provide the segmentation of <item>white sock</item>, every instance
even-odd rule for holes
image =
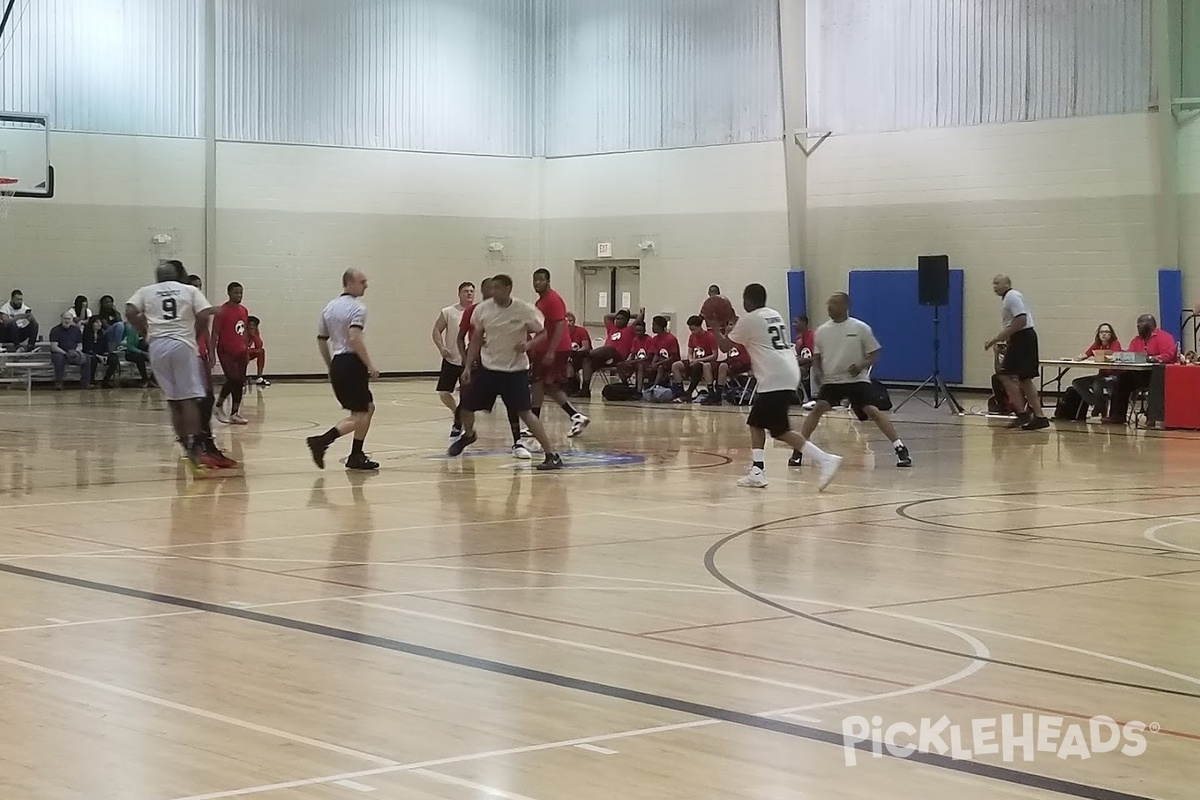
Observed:
[[[752,463],[763,463],[765,466],[765,449],[752,449]]]
[[[896,449],[900,448],[904,446],[902,440],[898,439],[891,444],[893,444],[893,448]]]
[[[824,460],[830,455],[819,448],[810,441],[808,441],[801,449],[801,453],[815,460]]]

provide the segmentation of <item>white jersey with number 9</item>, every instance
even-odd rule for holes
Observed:
[[[799,385],[800,373],[794,345],[781,315],[772,309],[764,307],[741,316],[728,336],[730,340],[742,346],[751,359],[751,367],[760,393],[779,391],[795,391]]]
[[[127,305],[135,307],[146,318],[149,342],[161,339],[173,339],[184,342],[197,350],[196,331],[196,319],[198,313],[212,307],[201,291],[190,285],[172,281],[142,287],[127,301]]]

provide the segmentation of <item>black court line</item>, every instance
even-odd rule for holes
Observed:
[[[1123,681],[1105,677],[1054,669],[1021,662],[962,652],[947,648],[878,633],[833,621],[813,613],[803,612],[754,592],[725,575],[716,564],[716,556],[724,546],[747,534],[757,532],[765,526],[789,520],[777,520],[747,528],[725,536],[709,548],[704,557],[704,564],[710,575],[727,587],[759,603],[802,619],[855,635],[928,652],[987,663],[1047,675],[1109,686],[1113,686],[1172,696],[1194,699],[1200,699],[1200,694],[1171,688]],[[801,519],[810,515],[799,515],[790,519]]]
[[[28,578],[194,610],[383,649],[467,668],[635,703],[840,747],[845,746],[842,735],[834,732],[724,708],[519,666],[350,630],[180,597],[0,563],[0,572]],[[956,759],[935,753],[917,752],[903,758],[882,750],[885,757],[903,761],[910,761],[941,769],[1087,800],[1156,800],[1148,797],[1017,770],[991,764]],[[873,743],[868,741],[853,746],[862,753],[871,753]]]

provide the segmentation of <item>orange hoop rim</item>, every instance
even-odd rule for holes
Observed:
[[[4,186],[13,185],[19,182],[19,179],[15,178],[7,177],[0,177],[0,186]]]

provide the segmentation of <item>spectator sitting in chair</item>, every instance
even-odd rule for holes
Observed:
[[[0,306],[0,343],[7,343],[15,345],[18,351],[32,350],[37,342],[39,327],[30,307],[24,304],[22,290],[13,290],[9,301]]]
[[[1093,410],[1093,415],[1097,415],[1105,395],[1104,389],[1114,383],[1117,372],[1113,370],[1101,370],[1097,375],[1080,377],[1072,381],[1071,386],[1080,396],[1083,402]],[[1093,343],[1077,359],[1081,361],[1093,358],[1096,351],[1121,351],[1122,347],[1111,324],[1105,322],[1100,324],[1096,330]]]
[[[79,294],[75,299],[71,308],[66,313],[71,314],[74,322],[83,328],[88,320],[93,316],[89,306],[88,297]]]
[[[627,327],[632,318],[630,311],[622,309],[614,314],[605,315],[607,338],[601,347],[593,349],[583,363],[582,382],[579,397],[590,397],[590,383],[595,370],[613,366],[629,357],[633,344],[633,329]],[[644,308],[637,319],[644,322]]]
[[[99,316],[92,316],[86,322],[83,329],[82,344],[82,350],[89,360],[89,374],[95,375],[100,365],[104,364],[106,368],[101,385],[105,388],[112,388],[113,379],[116,375],[119,368],[119,361],[115,352],[110,348],[103,325],[103,319]]]
[[[742,346],[735,346],[728,349],[726,360],[718,363],[717,384],[714,401],[710,396],[708,404],[720,405],[723,399],[725,391],[730,379],[751,374],[751,361],[748,353]]]
[[[1149,362],[1154,363],[1171,364],[1177,360],[1178,350],[1175,340],[1169,333],[1158,328],[1156,318],[1149,314],[1142,314],[1137,321],[1138,335],[1129,341],[1128,352],[1145,353]],[[1128,414],[1129,401],[1134,393],[1149,386],[1151,376],[1148,371],[1121,371],[1118,375],[1104,422],[1112,424],[1125,424]]]
[[[248,318],[247,331],[248,351],[249,360],[256,363],[256,377],[254,383],[261,387],[268,387],[272,384],[263,376],[265,364],[265,349],[260,330],[261,322],[258,317],[252,315]]]
[[[573,312],[567,312],[566,317],[568,324],[568,334],[571,344],[571,349],[568,359],[567,377],[569,386],[568,395],[573,396],[578,393],[580,386],[580,373],[592,347],[591,337],[587,330],[581,326],[577,325],[577,319]]]
[[[687,355],[672,365],[672,388],[675,395],[674,403],[689,403],[693,401],[696,390],[702,380],[706,386],[712,386],[716,361],[718,352],[716,335],[712,332],[704,329],[704,319],[697,314],[686,320],[690,331]],[[685,391],[683,382],[686,374],[691,383]]]
[[[636,374],[637,378],[635,386],[640,392],[643,383],[646,370],[653,361],[654,353],[654,339],[646,333],[645,321],[640,319],[633,324],[634,333],[628,358],[617,364],[615,370],[618,378],[624,382],[628,382],[629,377]]]
[[[149,361],[148,348],[146,343],[132,324],[126,324],[125,329],[124,350],[127,361],[134,364],[138,370],[142,381],[142,389],[151,386],[151,379],[147,368]]]
[[[676,336],[669,331],[669,322],[666,316],[658,315],[652,318],[653,342],[654,355],[650,365],[650,370],[653,374],[653,381],[654,385],[668,386],[671,369],[673,364],[680,359],[680,345]]]
[[[113,296],[105,295],[100,298],[100,305],[97,314],[102,319],[103,327],[110,352],[117,353],[124,342],[126,324],[123,319],[121,312],[116,309]]]
[[[62,390],[67,364],[79,365],[81,376],[80,382],[83,388],[89,388],[91,383],[91,361],[82,350],[83,331],[75,321],[71,312],[67,311],[62,314],[60,324],[51,329],[48,336],[50,344],[53,369],[56,390]]]

